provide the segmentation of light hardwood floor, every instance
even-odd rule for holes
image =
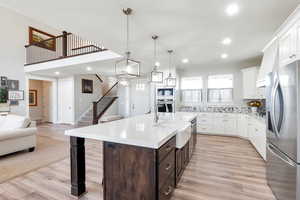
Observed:
[[[248,141],[237,138],[214,136],[199,135],[197,148],[194,155],[187,168],[178,187],[175,191],[172,200],[276,200],[266,183],[265,170],[265,164]],[[11,180],[0,185],[0,200],[63,200],[78,199],[70,195],[70,180],[69,159],[65,159],[58,162]],[[93,141],[86,141],[87,188],[88,193],[79,198],[85,200],[102,200],[102,189],[100,184],[102,177],[102,143]]]

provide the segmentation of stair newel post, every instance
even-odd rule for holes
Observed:
[[[67,37],[68,35],[66,31],[63,31],[62,42],[62,55],[63,57],[67,57],[67,44],[68,46],[67,41]]]
[[[97,102],[93,102],[93,124],[98,124],[97,115]]]

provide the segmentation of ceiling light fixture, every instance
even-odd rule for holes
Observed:
[[[172,56],[173,50],[168,50],[169,56],[169,75],[166,79],[166,85],[170,87],[176,87],[176,78],[172,77],[171,70],[172,60]]]
[[[153,71],[151,73],[151,82],[156,83],[163,83],[163,72],[158,71],[158,66],[159,68],[160,64],[157,60],[157,42],[156,44],[158,37],[157,35],[153,35],[152,38],[154,42],[154,64]]]
[[[60,75],[60,73],[61,72],[57,71],[53,73],[55,73],[55,75]]]
[[[239,6],[235,3],[228,5],[226,9],[226,12],[228,16],[233,16],[238,14],[239,12]]]
[[[88,67],[90,66],[86,67],[87,72],[88,71],[92,71],[92,67]]]
[[[189,59],[185,58],[183,60],[182,58],[182,63],[186,63],[184,64],[189,63]]]
[[[227,59],[228,58],[228,54],[224,53],[222,54],[221,55],[222,60],[223,59]]]
[[[132,13],[132,9],[130,8],[126,8],[128,9],[123,9],[123,12],[126,16],[127,22],[126,31],[127,29],[126,36],[127,34],[126,43],[126,47],[125,58],[116,62],[115,65],[115,73],[118,78],[132,78],[139,77],[140,75],[140,62],[132,59],[130,57],[131,52],[129,50],[129,17]]]
[[[231,38],[225,38],[222,42],[223,45],[230,45],[232,42]]]

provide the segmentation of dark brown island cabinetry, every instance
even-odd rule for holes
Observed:
[[[175,187],[174,176],[175,178],[175,159],[176,137],[174,137],[158,149],[153,149],[129,145],[106,142],[104,142],[104,200],[166,200],[170,198]]]
[[[176,149],[176,136],[174,136],[157,149],[104,141],[103,144],[103,164],[104,168],[103,177],[103,190],[104,200],[167,200],[171,198],[173,192],[194,152],[197,141],[196,132],[196,118],[191,122],[192,136],[182,149]],[[85,139],[77,137],[71,136],[71,192],[73,196],[82,196],[86,191],[85,178],[86,180],[85,171]]]

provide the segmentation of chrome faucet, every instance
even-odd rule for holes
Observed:
[[[157,103],[157,99],[156,95],[158,94],[156,94],[157,90],[155,82],[154,84],[154,124],[158,124],[159,119],[158,110]]]

